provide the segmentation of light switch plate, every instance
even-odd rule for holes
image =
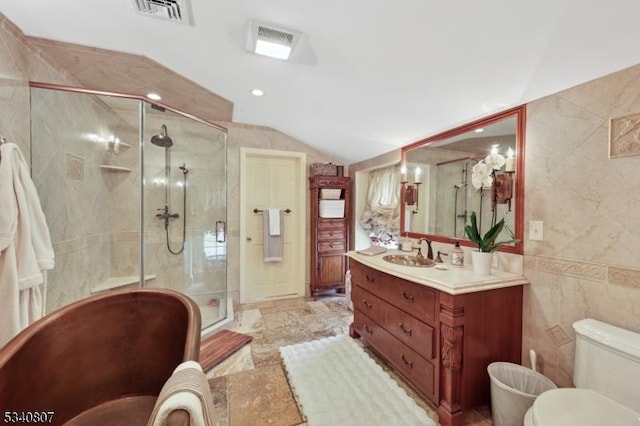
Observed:
[[[543,240],[543,221],[529,221],[529,240],[539,240],[539,241]]]

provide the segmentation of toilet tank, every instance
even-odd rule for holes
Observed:
[[[574,368],[574,383],[577,388],[591,389],[624,405],[640,413],[640,334],[623,329],[592,319],[583,319],[573,324],[576,335],[576,348]]]

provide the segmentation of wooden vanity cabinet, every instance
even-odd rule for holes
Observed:
[[[422,395],[437,407],[440,424],[444,426],[463,426],[463,411],[490,403],[490,388],[487,366],[494,361],[520,363],[521,356],[522,304],[522,285],[455,295],[450,294],[382,272],[351,259],[352,299],[354,307],[354,321],[350,328],[350,335],[355,338],[360,337],[382,357]]]
[[[351,209],[350,205],[351,177],[317,175],[309,178],[310,184],[310,213],[311,217],[310,230],[311,243],[310,250],[310,291],[315,301],[320,291],[334,289],[344,289],[348,258],[346,254],[349,244],[349,237],[348,233]],[[340,201],[344,202],[344,214],[340,217],[322,217],[321,205],[323,189],[340,191]]]

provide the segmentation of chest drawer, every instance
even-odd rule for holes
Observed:
[[[397,339],[379,324],[357,309],[354,312],[354,321],[353,326],[360,336],[366,341],[402,375],[426,397],[433,403],[438,404],[436,391],[437,389],[437,379],[434,365],[409,347]]]
[[[318,241],[345,240],[345,230],[341,228],[339,229],[328,229],[320,230],[317,235],[318,237]]]
[[[342,218],[318,218],[317,226],[318,230],[329,229],[341,229],[344,231],[346,228],[346,219]]]
[[[364,312],[368,317],[373,319],[395,337],[410,347],[426,359],[432,360],[435,356],[434,334],[434,329],[428,325],[409,315],[372,294],[368,292],[360,287],[357,286],[352,289],[352,299],[354,303],[354,307]]]
[[[318,253],[320,254],[327,253],[338,252],[342,253],[346,251],[345,241],[344,240],[340,241],[318,241]]]

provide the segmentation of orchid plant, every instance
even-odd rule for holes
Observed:
[[[483,235],[481,235],[477,224],[476,213],[474,210],[470,217],[470,223],[465,226],[465,232],[471,241],[478,246],[479,251],[484,252],[494,252],[499,246],[516,242],[520,240],[514,239],[497,242],[495,241],[505,227],[504,218],[495,224]]]
[[[496,220],[496,210],[494,207],[491,223],[491,228],[484,235],[480,235],[480,231],[478,226],[475,212],[471,212],[470,223],[465,226],[465,232],[471,241],[478,246],[479,251],[484,252],[493,252],[501,245],[514,243],[520,241],[513,238],[513,234],[505,224],[504,218],[499,221]],[[497,146],[493,146],[489,155],[472,167],[471,180],[474,187],[479,190],[486,188],[490,188],[493,184],[496,171],[500,170],[506,163],[505,157],[499,154],[497,150]],[[507,229],[512,239],[507,241],[495,242],[503,229]]]
[[[493,176],[496,171],[502,168],[506,161],[505,157],[501,155],[497,152],[497,147],[493,146],[491,152],[485,159],[480,161],[472,167],[472,171],[471,175],[472,185],[477,189],[491,187],[493,183]]]

